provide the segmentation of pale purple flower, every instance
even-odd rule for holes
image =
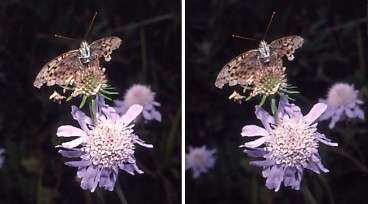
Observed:
[[[192,168],[193,172],[193,178],[197,178],[199,177],[201,173],[205,173],[209,171],[207,170],[211,168],[214,166],[215,160],[214,154],[218,150],[214,149],[206,149],[206,146],[198,147],[193,147],[189,146],[189,152],[185,157],[185,163],[186,169]]]
[[[124,98],[124,100],[115,100],[115,106],[116,112],[120,114],[124,114],[128,109],[131,105],[136,104],[143,106],[143,109],[142,114],[144,119],[149,120],[155,120],[161,122],[161,113],[156,110],[154,106],[160,106],[160,103],[156,102],[155,99],[155,93],[151,91],[150,87],[144,85],[136,84],[132,86],[126,91]]]
[[[134,154],[136,144],[149,148],[154,146],[147,144],[133,133],[134,124],[130,124],[141,112],[143,108],[139,105],[132,105],[123,116],[117,114],[113,108],[105,104],[102,98],[97,97],[96,104],[97,108],[95,121],[80,110],[75,106],[72,107],[72,117],[79,122],[80,128],[69,125],[60,126],[57,131],[57,136],[62,137],[75,137],[73,140],[63,143],[57,147],[63,148],[59,151],[64,157],[71,158],[78,158],[82,160],[66,162],[66,165],[78,168],[77,177],[81,179],[81,186],[84,190],[88,189],[93,193],[98,185],[106,190],[113,191],[118,174],[119,168],[133,175],[135,171],[140,174],[143,173],[136,164],[136,160]]]
[[[274,117],[260,107],[256,106],[256,117],[261,120],[264,128],[254,125],[248,125],[243,127],[241,135],[246,136],[250,138],[260,136],[259,138],[239,146],[246,148],[245,153],[252,157],[260,157],[265,159],[263,160],[249,162],[251,165],[258,166],[263,168],[262,174],[266,179],[266,187],[279,191],[282,181],[285,186],[290,186],[292,189],[299,190],[304,169],[309,169],[319,174],[321,172],[329,172],[322,164],[318,152],[319,141],[330,146],[337,146],[337,143],[333,143],[322,134],[317,132],[317,120],[325,110],[327,106],[322,103],[316,103],[307,115],[303,116],[299,107],[293,104],[289,104],[287,98],[281,97],[277,112],[279,121],[276,121]]]
[[[336,83],[330,88],[326,99],[321,99],[318,101],[327,104],[327,109],[323,115],[321,116],[320,120],[326,120],[331,119],[329,126],[330,129],[334,128],[335,124],[339,121],[341,121],[347,118],[353,119],[354,118],[358,118],[364,121],[364,112],[360,109],[359,105],[364,103],[357,98],[359,91],[354,89],[354,85],[350,85],[346,83]]]
[[[5,151],[5,149],[4,148],[0,148],[0,169],[2,167],[5,159],[3,155],[2,155]]]

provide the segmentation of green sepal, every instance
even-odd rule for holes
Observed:
[[[112,99],[106,95],[105,95],[100,92],[99,91],[98,95],[108,100],[112,101]]]
[[[267,95],[263,95],[261,101],[259,105],[259,107],[263,107],[262,106],[265,102],[267,98]]]
[[[79,106],[80,109],[84,106],[88,97],[85,95],[84,94],[81,102]]]
[[[102,93],[110,95],[116,95],[120,93],[113,91],[101,90]]]
[[[69,101],[73,98],[71,94],[66,100],[67,101]]]
[[[277,107],[276,106],[276,100],[273,96],[271,100],[271,107],[272,115],[275,115]]]

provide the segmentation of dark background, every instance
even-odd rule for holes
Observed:
[[[249,166],[249,161],[254,160],[247,157],[239,147],[246,141],[239,135],[243,126],[253,124],[262,126],[261,122],[254,116],[255,106],[260,102],[259,98],[239,104],[227,99],[234,90],[226,85],[221,90],[213,86],[217,75],[225,64],[236,56],[248,50],[257,48],[259,43],[252,41],[231,38],[233,34],[262,40],[272,12],[277,12],[265,39],[269,43],[278,38],[290,35],[299,35],[305,39],[304,45],[296,51],[294,60],[290,62],[284,59],[288,81],[297,87],[301,93],[293,96],[295,104],[301,107],[303,113],[307,114],[312,106],[321,98],[325,98],[328,88],[335,82],[354,83],[356,88],[361,91],[359,96],[362,100],[367,101],[367,55],[368,51],[367,32],[367,0],[310,0],[306,1],[276,0],[267,1],[253,0],[213,0],[209,1],[189,0],[185,4],[186,18],[186,54],[186,96],[185,100],[186,104],[186,153],[189,145],[197,147],[205,145],[209,148],[217,148],[215,167],[197,179],[192,179],[192,170],[186,170],[186,203],[343,203],[368,203],[368,170],[367,166],[368,152],[367,122],[356,120],[338,123],[335,129],[329,130],[327,121],[320,122],[317,130],[339,144],[339,148],[331,148],[321,143],[319,150],[324,166],[331,172],[318,175],[308,170],[304,172],[301,191],[295,191],[284,187],[277,193],[265,187],[265,180],[261,174],[261,168]],[[361,106],[367,116],[367,104]],[[269,111],[269,105],[267,101],[264,107]]]
[[[33,82],[37,74],[46,63],[63,52],[78,48],[85,35],[94,13],[99,12],[86,39],[88,43],[106,36],[115,35],[122,39],[122,46],[113,52],[111,61],[102,65],[107,68],[107,77],[110,83],[121,94],[112,98],[119,99],[132,84],[139,83],[149,85],[156,94],[156,100],[162,104],[158,109],[162,114],[162,122],[150,121],[144,124],[137,124],[134,131],[149,144],[153,144],[154,149],[148,149],[137,146],[136,152],[137,164],[145,173],[132,176],[120,170],[117,184],[124,194],[129,203],[179,203],[181,199],[181,131],[181,92],[181,1],[161,1],[147,0],[143,1],[85,0],[80,1],[62,0],[43,1],[25,0],[0,0],[0,94],[1,98],[0,109],[0,146],[6,149],[4,166],[0,169],[0,203],[119,203],[119,193],[97,189],[95,193],[83,191],[74,179],[77,169],[63,165],[67,160],[57,153],[55,146],[62,142],[56,135],[56,130],[61,125],[78,125],[70,115],[71,105],[79,104],[80,100],[74,100],[60,105],[47,99],[55,88],[43,86],[40,90],[34,87]],[[78,42],[55,38],[54,34],[75,38]]]

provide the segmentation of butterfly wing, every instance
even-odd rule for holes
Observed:
[[[222,88],[224,84],[229,83],[229,86],[233,86],[238,84],[241,85],[251,84],[253,80],[253,76],[256,70],[262,66],[258,58],[259,53],[257,49],[253,49],[243,53],[238,56],[234,58],[223,67],[217,77],[215,84],[215,87]]]
[[[47,83],[47,86],[51,86],[55,84],[61,85],[65,85],[69,84],[70,77],[72,77],[77,69],[81,67],[80,61],[78,57],[79,53],[79,50],[71,50],[60,55],[49,62],[44,66],[38,74],[34,82],[34,87],[40,88],[43,84]]]
[[[270,52],[272,53],[276,53],[277,56],[275,57],[281,59],[282,57],[286,55],[289,61],[293,60],[294,58],[293,52],[294,53],[296,49],[300,48],[304,42],[304,40],[302,37],[294,35],[290,36],[289,36],[278,39],[270,43]]]
[[[107,62],[111,60],[111,56],[110,56],[113,50],[118,49],[122,41],[120,38],[113,36],[109,36],[95,41],[91,43],[90,48],[92,54],[97,56],[98,59],[103,56],[105,60]]]

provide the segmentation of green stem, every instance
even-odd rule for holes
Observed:
[[[115,192],[117,193],[118,197],[120,200],[122,204],[128,204],[128,203],[123,192],[121,188],[121,186],[119,182],[118,181],[116,186],[115,184]]]
[[[277,124],[280,123],[280,120],[278,115],[277,112],[276,100],[275,95],[271,95],[271,110]]]
[[[96,101],[95,99],[91,99],[89,105],[90,113],[92,120],[93,118],[93,120],[94,125],[97,121],[96,116]]]
[[[318,204],[316,200],[315,199],[307,186],[303,183],[302,182],[301,190],[303,194],[306,201],[306,203],[314,204]]]
[[[317,175],[318,178],[322,186],[326,189],[327,193],[327,198],[328,196],[329,203],[334,204],[335,202],[333,198],[333,194],[330,187],[329,187],[328,183],[324,177],[325,176],[323,176],[319,174],[320,175]]]

